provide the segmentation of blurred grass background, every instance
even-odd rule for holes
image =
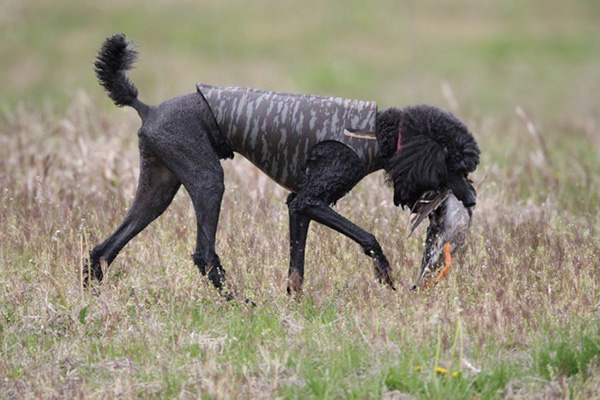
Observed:
[[[382,107],[419,103],[445,104],[439,84],[445,81],[453,90],[459,105],[467,112],[512,115],[516,104],[536,112],[540,118],[588,117],[597,115],[600,81],[600,3],[590,0],[563,1],[467,0],[456,2],[425,0],[367,2],[354,0],[314,1],[187,1],[79,1],[3,0],[1,6],[0,89],[2,110],[21,101],[39,104],[49,100],[65,106],[69,92],[82,87],[95,96],[101,96],[90,66],[104,37],[121,31],[139,44],[142,56],[139,70],[132,74],[147,102],[158,102],[174,95],[193,91],[197,81],[221,85],[249,86],[274,90],[326,94],[377,100]]]

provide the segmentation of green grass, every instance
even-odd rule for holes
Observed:
[[[104,2],[36,1],[3,3],[0,15],[0,110],[0,394],[8,398],[102,397],[141,398],[277,398],[595,398],[600,384],[600,281],[597,273],[600,256],[600,118],[600,75],[599,6],[589,1],[494,1],[490,2],[386,1],[373,5],[360,1],[298,2],[216,2],[110,1]],[[255,302],[256,308],[226,302],[201,278],[190,260],[196,230],[192,205],[183,190],[168,211],[126,247],[110,269],[100,297],[82,290],[79,284],[83,256],[121,221],[134,194],[138,168],[136,133],[140,121],[131,110],[117,111],[96,83],[90,63],[105,36],[122,31],[139,44],[142,58],[132,75],[144,100],[154,104],[176,94],[193,91],[195,81],[378,100],[380,108],[425,102],[452,109],[474,132],[482,150],[482,164],[473,176],[479,194],[470,240],[448,278],[431,292],[410,293],[422,249],[423,230],[406,240],[407,213],[394,208],[382,175],[370,176],[336,206],[339,212],[376,235],[392,263],[399,290],[393,293],[376,283],[369,259],[349,240],[316,224],[310,229],[304,298],[296,302],[285,295],[288,258],[286,193],[239,158],[225,164],[226,186],[217,245],[232,287]],[[514,109],[523,108],[525,121]]]
[[[561,113],[565,103],[594,110],[586,102],[594,95],[586,89],[599,84],[595,66],[599,61],[598,20],[600,8],[592,2],[537,1],[526,3],[515,1],[481,3],[469,0],[455,6],[435,1],[382,2],[376,6],[355,1],[309,2],[255,2],[251,7],[240,1],[163,4],[159,1],[141,2],[119,2],[111,0],[100,5],[90,1],[76,2],[65,0],[48,3],[37,0],[23,5],[8,3],[0,27],[4,40],[0,52],[2,99],[0,103],[5,110],[22,100],[39,104],[49,100],[62,106],[68,103],[67,92],[82,87],[100,97],[90,65],[103,38],[115,32],[123,32],[139,43],[142,53],[141,68],[133,74],[145,98],[152,102],[192,90],[196,81],[213,83],[321,93],[376,99],[387,106],[423,102],[443,102],[439,87],[440,81],[448,81],[463,107],[468,110],[508,114],[519,104],[544,114]],[[568,84],[576,77],[589,81],[585,87],[572,87]]]
[[[570,377],[578,375],[586,376],[591,368],[597,368],[600,361],[599,357],[600,353],[600,321],[596,321],[581,331],[571,332],[567,330],[551,336],[538,345],[534,354],[534,364],[540,375],[549,380],[563,376]]]

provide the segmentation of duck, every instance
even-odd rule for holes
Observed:
[[[425,289],[437,284],[446,277],[450,270],[454,254],[463,246],[466,241],[471,224],[473,212],[473,207],[467,207],[454,195],[450,189],[446,189],[425,192],[414,205],[411,211],[410,223],[412,226],[408,237],[413,234],[416,228],[428,217],[429,221],[421,263],[421,267],[413,290]]]

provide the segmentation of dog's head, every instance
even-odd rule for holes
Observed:
[[[410,209],[425,191],[450,188],[457,198],[468,208],[473,207],[476,201],[476,193],[467,175],[474,171],[479,163],[480,150],[473,136],[462,122],[450,113],[432,106],[420,105],[404,108],[401,112],[401,119],[398,126],[399,140],[396,153],[384,162],[387,178],[394,188],[394,202],[396,206],[408,206]]]

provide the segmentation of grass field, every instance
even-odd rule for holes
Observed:
[[[0,398],[8,398],[434,398],[600,398],[600,5],[592,1],[463,1],[458,5],[433,1],[332,1],[178,2],[133,0],[96,2],[6,0],[0,4],[0,229]],[[146,102],[155,103],[174,95],[193,91],[195,81],[378,100],[381,108],[425,102],[450,109],[467,122],[482,147],[482,164],[473,176],[479,197],[468,245],[447,279],[433,290],[416,294],[409,291],[419,266],[424,230],[408,240],[408,213],[393,206],[392,193],[379,173],[366,178],[335,209],[377,236],[393,266],[399,290],[394,293],[376,283],[370,261],[355,243],[315,223],[310,229],[304,298],[295,302],[285,295],[288,259],[286,193],[239,157],[225,163],[226,187],[217,246],[232,287],[257,303],[254,308],[224,301],[199,275],[190,258],[195,242],[195,216],[184,189],[167,212],[127,246],[110,270],[99,297],[82,290],[79,277],[85,255],[119,223],[132,199],[139,169],[136,132],[140,121],[132,110],[116,110],[96,83],[90,63],[105,36],[122,31],[139,44],[142,58],[132,76]]]

